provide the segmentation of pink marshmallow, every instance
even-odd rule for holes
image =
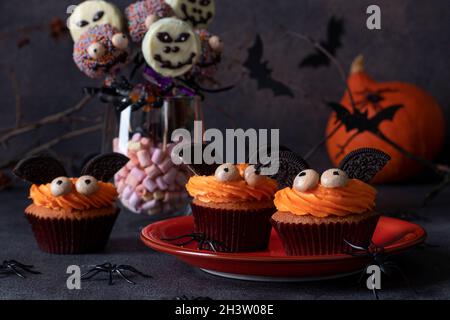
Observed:
[[[129,172],[130,171],[126,168],[128,167],[124,167],[118,171],[117,174],[118,176],[122,178],[126,178],[128,176]]]
[[[175,181],[176,177],[178,173],[178,170],[174,167],[172,167],[165,175],[164,173],[163,179],[168,185],[172,185]]]
[[[162,149],[156,148],[153,153],[152,158],[152,162],[159,165],[160,164],[164,161],[165,155],[163,151],[161,150]]]
[[[135,177],[140,182],[144,179],[146,175],[145,172],[137,168],[133,168],[130,173],[129,175],[131,175]]]
[[[145,185],[141,184],[136,187],[135,192],[141,197],[143,197],[145,195],[146,191]]]
[[[140,141],[142,137],[140,133],[135,133],[132,138],[133,143],[134,142],[138,142]]]
[[[152,166],[145,168],[145,172],[150,179],[154,179],[162,174],[161,173],[160,169],[155,165],[152,165]]]
[[[137,152],[137,158],[139,162],[140,166],[144,168],[149,166],[152,164],[150,155],[148,151],[146,150],[142,150]]]
[[[130,171],[138,165],[136,164],[132,161],[130,160],[126,165],[126,169]],[[128,176],[128,173],[127,174]]]
[[[164,190],[163,191],[168,189],[168,186],[164,181],[162,177],[158,177],[156,180],[157,185],[160,190]]]
[[[143,147],[143,149],[149,150],[151,146],[151,140],[148,138],[142,138],[140,142],[142,147]]]
[[[159,204],[157,200],[152,200],[147,202],[142,205],[142,209],[145,211],[148,210],[153,209],[159,206]]]
[[[143,184],[146,189],[150,192],[153,193],[158,187],[158,186],[155,181],[154,181],[148,177],[144,179]]]
[[[117,192],[120,194],[124,191],[127,186],[124,180],[121,180],[116,183]]]
[[[128,201],[130,197],[133,192],[133,188],[129,186],[127,186],[123,191],[121,195],[121,198],[126,201]]]
[[[173,168],[174,165],[172,161],[171,162],[171,158],[167,158],[163,163],[159,164],[159,167],[162,172],[165,173],[169,172],[170,169]]]
[[[131,208],[137,209],[141,203],[142,202],[142,198],[135,192],[133,192],[128,201],[129,204]]]

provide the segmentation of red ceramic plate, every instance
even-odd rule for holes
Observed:
[[[361,271],[369,261],[367,258],[342,254],[323,256],[286,256],[276,232],[272,232],[270,244],[267,251],[248,253],[239,253],[231,254],[197,250],[195,243],[182,247],[161,240],[191,233],[193,229],[193,217],[181,217],[152,224],[143,229],[141,236],[142,241],[149,247],[155,250],[173,255],[188,264],[199,268],[205,271],[216,275],[239,279],[269,281],[303,281],[335,278],[355,273]],[[397,254],[421,244],[426,239],[426,231],[421,227],[412,223],[393,218],[383,217],[380,220],[373,238],[375,244],[383,246],[388,254]]]

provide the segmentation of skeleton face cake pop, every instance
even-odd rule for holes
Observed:
[[[124,20],[121,11],[114,5],[108,2],[101,0],[89,0],[83,2],[76,7],[69,19],[69,29],[72,37],[75,42],[78,41],[82,34],[94,26],[108,24],[121,31],[124,31]]]
[[[139,1],[128,6],[125,11],[125,15],[128,22],[128,27],[131,38],[134,42],[141,42],[149,28],[153,23],[162,18],[174,16],[175,15],[170,6],[163,0],[145,0],[143,1]]]
[[[95,26],[91,28],[81,36],[79,40],[75,43],[74,50],[74,60],[79,69],[91,78],[100,78],[107,75],[113,75],[127,62],[129,54],[128,46],[129,42],[125,34],[108,24]]]
[[[199,29],[206,29],[213,19],[215,14],[215,0],[166,0],[167,4],[172,8],[178,18],[191,24],[194,28]]]
[[[148,65],[158,73],[166,77],[178,77],[190,71],[199,58],[201,51],[201,46],[199,38],[190,25],[176,18],[164,18],[152,24],[143,41],[142,50],[144,57]]]

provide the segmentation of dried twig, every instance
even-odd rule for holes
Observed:
[[[17,136],[31,131],[39,128],[43,126],[61,121],[66,118],[72,114],[81,110],[94,98],[88,95],[82,98],[80,102],[75,105],[75,106],[61,112],[45,117],[40,120],[21,127],[3,130],[7,132],[0,139],[0,144],[4,145],[11,139]]]

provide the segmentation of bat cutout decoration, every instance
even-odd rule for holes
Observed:
[[[263,61],[264,49],[263,41],[258,33],[254,44],[248,51],[248,55],[247,59],[244,63],[244,67],[249,70],[250,74],[250,78],[257,81],[258,89],[269,89],[273,92],[274,96],[288,96],[294,99],[294,93],[288,86],[272,77],[273,70],[269,68],[268,61]]]
[[[331,56],[336,56],[338,49],[342,47],[342,36],[345,34],[344,21],[333,16],[332,16],[328,22],[327,33],[327,38],[325,41],[321,41],[320,44]],[[310,54],[303,59],[299,64],[299,68],[310,67],[316,68],[330,65],[330,59],[322,52],[316,49],[315,52]]]
[[[58,178],[66,178],[68,175],[61,162],[55,158],[47,155],[37,155],[25,159],[18,163],[12,172],[18,177],[35,185],[41,185],[50,183]],[[126,156],[116,153],[111,153],[98,156],[88,162],[82,171],[82,176],[91,176],[100,181],[107,182],[113,177],[116,172],[126,165],[129,160]],[[58,185],[62,185],[65,179],[61,179],[61,183]]]
[[[377,149],[371,148],[364,148],[355,150],[347,155],[340,164],[340,168],[347,174],[349,178],[353,179],[357,179],[362,181],[368,183],[374,178],[377,173],[381,171],[390,160],[391,158],[389,155]]]

